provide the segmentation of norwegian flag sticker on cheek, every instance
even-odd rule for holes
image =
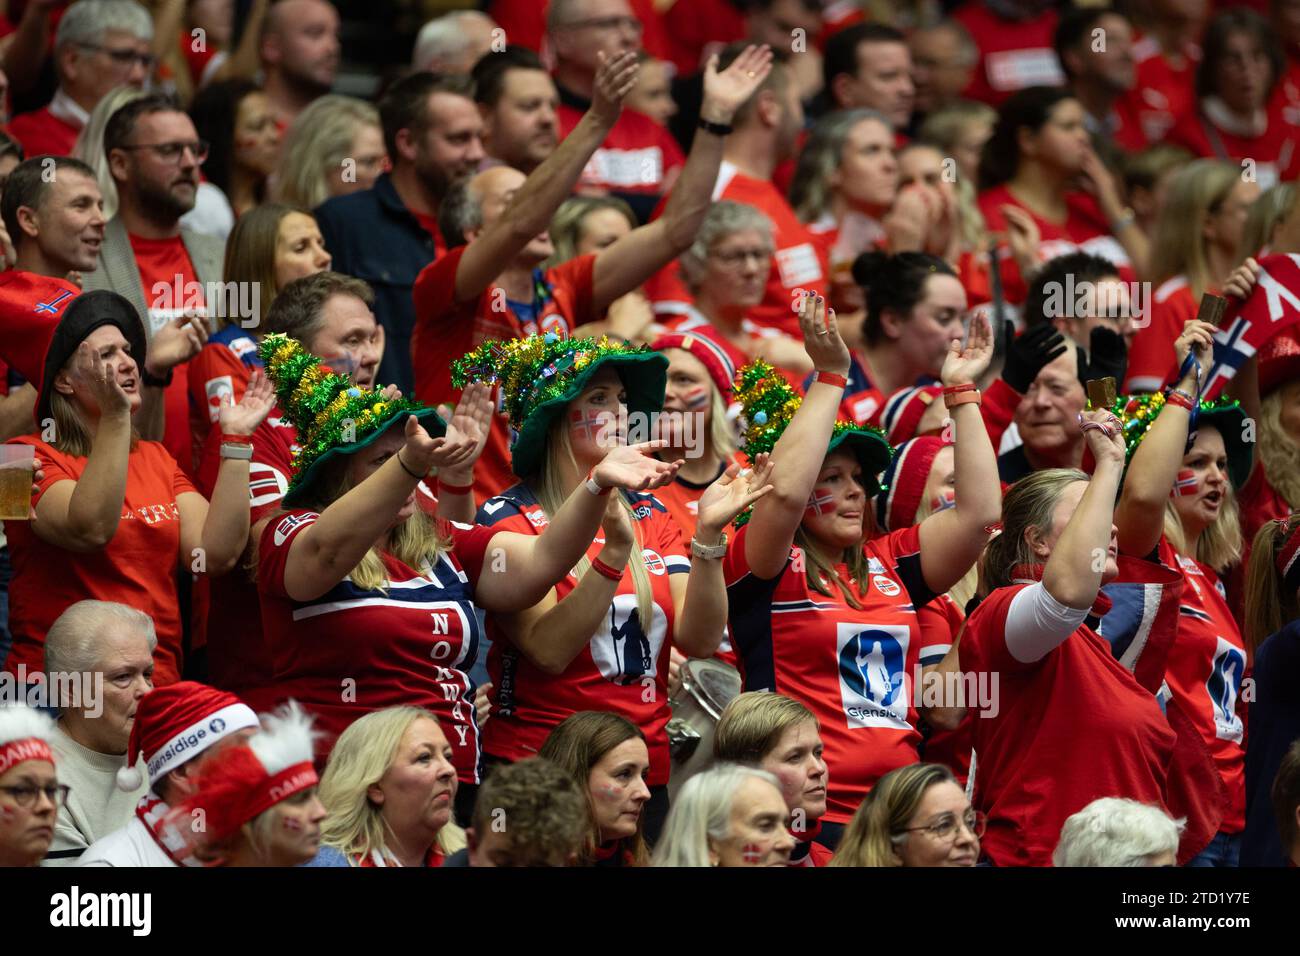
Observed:
[[[823,487],[814,489],[806,506],[806,516],[817,516],[832,510],[834,496],[831,489]]]
[[[1178,473],[1170,495],[1171,499],[1182,496],[1193,496],[1199,492],[1199,478],[1195,472],[1190,469],[1181,469]]]

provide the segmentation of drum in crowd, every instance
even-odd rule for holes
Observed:
[[[670,801],[688,778],[706,768],[712,761],[714,731],[723,710],[742,691],[742,678],[736,669],[716,659],[690,659],[681,666],[679,683],[670,696],[672,716],[667,728],[672,760],[671,778],[669,784]]]

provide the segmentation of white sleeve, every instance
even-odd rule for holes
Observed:
[[[1090,609],[1077,609],[1061,604],[1050,594],[1040,581],[1022,589],[1013,598],[1007,612],[1005,635],[1008,650],[1015,659],[1024,663],[1033,663],[1042,659],[1072,634],[1087,617]]]

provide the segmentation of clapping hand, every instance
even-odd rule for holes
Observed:
[[[698,503],[697,538],[717,538],[725,527],[738,515],[773,490],[774,486],[770,481],[773,465],[770,455],[764,453],[757,456],[751,469],[742,469],[738,463],[732,463],[705,491]]]
[[[739,107],[746,102],[766,79],[772,68],[773,55],[769,46],[751,46],[745,48],[724,71],[718,72],[718,57],[715,53],[709,58],[704,71],[701,117],[707,121],[724,124],[730,123]]]
[[[959,339],[951,344],[940,373],[941,382],[946,386],[953,386],[977,383],[987,370],[993,356],[993,337],[988,318],[980,313],[971,317],[968,337],[965,346]]]
[[[656,459],[651,453],[666,446],[666,442],[661,439],[630,445],[618,445],[610,450],[592,472],[595,482],[605,488],[619,487],[630,491],[644,491],[663,486],[672,481],[683,462],[679,460],[669,463]]]
[[[603,51],[597,51],[597,58],[600,64],[595,74],[592,102],[589,111],[603,123],[612,126],[617,120],[621,112],[624,99],[636,85],[640,67],[635,52],[627,51],[608,58]]]
[[[439,478],[457,486],[472,484],[472,473],[474,464],[481,455],[490,432],[494,405],[492,398],[493,385],[476,381],[465,388],[454,410],[445,404],[437,407],[438,414],[447,422],[446,437],[458,444],[462,438],[471,439],[473,443],[470,457],[454,467],[440,469]]]
[[[807,293],[801,299],[799,305],[799,319],[805,350],[817,371],[845,375],[849,372],[850,365],[850,353],[839,332],[834,310],[829,308],[824,297],[813,293]]]
[[[222,434],[251,436],[265,419],[275,404],[275,392],[268,378],[262,370],[257,370],[253,374],[239,403],[234,405],[229,395],[225,396],[219,411],[219,425]]]

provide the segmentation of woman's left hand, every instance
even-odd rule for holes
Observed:
[[[773,490],[774,485],[769,482],[773,466],[770,455],[765,453],[757,457],[751,469],[742,469],[738,463],[732,463],[721,476],[706,489],[698,503],[698,537],[721,535],[723,529],[740,513]]]
[[[951,343],[939,376],[944,386],[952,386],[977,383],[988,368],[993,356],[993,337],[987,317],[979,313],[972,317],[966,346],[959,341]]]
[[[465,388],[457,405],[454,410],[446,405],[438,406],[437,412],[447,424],[446,437],[449,442],[460,444],[462,440],[472,442],[468,458],[457,462],[455,466],[440,471],[440,479],[450,479],[453,484],[471,484],[473,466],[483,451],[490,431],[494,405],[492,398],[493,385],[476,381]]]
[[[275,403],[275,392],[263,370],[257,370],[252,375],[241,400],[238,404],[232,404],[229,397],[224,400],[219,412],[219,426],[223,434],[251,436],[273,408]]]

